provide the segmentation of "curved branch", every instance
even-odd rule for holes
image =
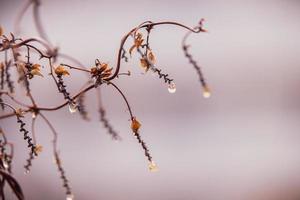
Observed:
[[[196,30],[180,23],[175,22],[171,22],[165,21],[167,22],[161,22],[153,23],[149,21],[146,22],[134,28],[123,37],[121,41],[118,53],[116,70],[115,70],[114,74],[106,79],[104,80],[109,81],[115,78],[118,74],[120,69],[122,54],[122,50],[125,43],[130,35],[138,30],[143,28],[147,28],[151,27],[152,28],[156,26],[163,25],[172,25],[181,27],[195,33],[198,33],[202,30]]]
[[[22,8],[17,16],[14,26],[15,34],[17,34],[18,35],[20,31],[20,24],[21,20],[23,17],[25,13],[26,12],[33,1],[32,0],[28,0]]]
[[[113,83],[111,82],[107,82],[108,85],[111,85],[120,93],[124,100],[126,104],[130,114],[131,120],[134,118],[131,108],[128,101],[125,96],[123,92]]]
[[[0,173],[2,177],[6,180],[16,196],[17,196],[18,200],[23,200],[25,199],[23,194],[22,189],[17,181],[12,175],[1,169],[0,168]]]
[[[39,8],[40,4],[38,0],[37,2],[36,0],[34,2],[33,8],[33,12],[34,20],[37,30],[37,31],[41,38],[48,42],[48,43],[51,47],[53,46],[50,41],[49,38],[46,33],[42,25],[41,18],[40,20]]]

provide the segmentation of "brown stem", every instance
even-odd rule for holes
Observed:
[[[131,120],[134,118],[131,108],[127,99],[124,94],[115,84],[111,82],[107,82],[108,85],[111,85],[120,93],[124,100],[126,104],[130,114]]]
[[[105,81],[109,81],[113,79],[118,75],[120,68],[121,65],[122,51],[124,45],[130,35],[140,29],[144,28],[157,26],[162,25],[173,25],[181,27],[191,31],[195,33],[199,33],[201,31],[199,30],[195,30],[189,27],[179,23],[175,22],[171,22],[165,21],[167,22],[158,22],[156,23],[148,22],[142,25],[135,28],[134,28],[123,37],[121,41],[118,53],[116,70],[115,70],[114,74],[106,79],[105,80]]]

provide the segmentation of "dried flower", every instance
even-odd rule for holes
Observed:
[[[42,67],[38,64],[34,64],[33,66],[32,64],[32,70],[31,68],[30,74],[34,76],[35,75],[37,75],[43,77],[43,76],[40,71],[40,67]]]
[[[101,78],[106,78],[110,76],[112,72],[112,68],[109,67],[107,63],[102,63],[100,69],[101,74]]]
[[[140,122],[134,117],[132,119],[131,128],[135,135],[136,134],[137,134],[139,129],[141,126]]]
[[[134,43],[132,47],[130,48],[129,53],[131,55],[133,50],[136,48],[136,49],[140,47],[142,44],[144,40],[143,38],[142,40],[142,34],[141,33],[137,33],[137,34],[134,39]]]
[[[98,79],[100,76],[100,79],[104,79],[109,77],[110,75],[111,77],[112,71],[113,68],[109,67],[110,66],[106,63],[102,63],[98,65],[100,65],[100,68],[97,66],[91,68],[91,71],[92,77],[96,77]]]
[[[70,75],[68,71],[61,65],[60,65],[55,69],[55,73],[60,76]]]

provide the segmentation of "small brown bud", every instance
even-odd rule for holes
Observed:
[[[132,119],[131,128],[135,135],[136,134],[137,134],[139,129],[141,126],[140,122],[134,117]]]

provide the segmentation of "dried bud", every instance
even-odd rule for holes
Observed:
[[[148,61],[144,58],[141,58],[140,60],[140,64],[143,69],[145,69],[146,73],[148,71],[150,66],[149,65]]]
[[[139,129],[141,126],[140,122],[134,117],[132,119],[131,128],[134,133],[137,134]]]
[[[156,61],[156,59],[152,51],[149,51],[147,56],[148,56],[149,61],[150,61],[154,64]]]
[[[91,74],[94,76],[96,76],[98,72],[98,71],[97,67],[92,67],[91,70]]]
[[[24,117],[25,112],[20,108],[18,108],[18,110],[17,108],[15,112],[18,117]]]
[[[39,145],[36,145],[34,149],[34,153],[37,154],[41,153],[43,149],[43,146],[38,144]]]
[[[69,73],[63,66],[59,65],[55,70],[55,72],[56,74],[61,76],[64,75],[64,76],[67,75],[71,75]]]
[[[0,25],[0,36],[2,36],[4,32],[2,27]]]
[[[4,63],[2,61],[0,64],[0,70],[3,70],[4,68]]]

